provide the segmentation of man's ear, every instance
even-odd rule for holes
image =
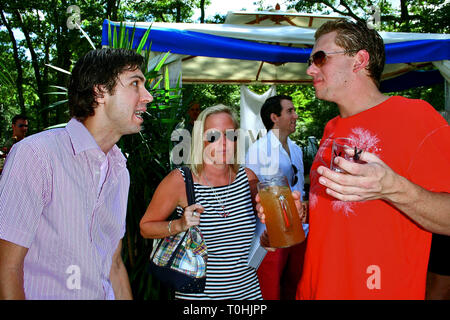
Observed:
[[[271,113],[270,116],[271,121],[275,124],[274,125],[278,122],[279,115],[278,117],[275,113]]]
[[[362,49],[364,50],[357,51],[359,52],[355,55],[355,59],[356,58],[354,63],[353,70],[355,72],[366,69],[369,64],[370,55],[369,54],[366,50]]]
[[[103,85],[96,85],[93,87],[94,93],[94,100],[97,104],[101,104],[105,102],[104,101],[105,94],[107,91],[106,87]]]

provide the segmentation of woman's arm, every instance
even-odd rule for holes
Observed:
[[[251,196],[253,207],[256,213],[256,196],[258,192],[257,187],[257,183],[259,182],[258,178],[254,172],[250,169],[249,168],[245,168],[245,172],[246,172],[248,178],[251,195]]]
[[[140,227],[141,235],[145,238],[162,238],[179,233],[186,230],[190,227],[200,223],[200,215],[203,211],[203,206],[196,204],[187,207],[187,201],[185,189],[185,182],[180,172],[176,169],[169,173],[162,181],[157,188],[147,209],[140,222]],[[185,207],[185,212],[181,218],[174,220],[170,222],[165,220],[170,216],[177,206]],[[199,214],[194,216],[194,211]]]

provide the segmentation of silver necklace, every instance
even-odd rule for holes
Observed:
[[[225,203],[221,200],[223,199],[221,197],[220,199],[214,190],[214,188],[212,185],[208,180],[205,171],[204,178],[208,186],[211,187],[213,192],[214,196],[221,206],[223,213],[220,214],[225,218],[229,215],[229,211],[226,210],[225,204],[227,202],[229,194],[228,192],[230,184],[231,184],[231,168],[229,168],[229,180],[226,191],[226,195]]]

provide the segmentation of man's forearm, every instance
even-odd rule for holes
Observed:
[[[115,299],[118,300],[132,300],[133,298],[130,284],[127,271],[122,261],[113,266],[111,270],[110,279],[114,291]]]
[[[0,270],[0,300],[25,300],[25,294],[23,284],[23,271],[15,269],[10,269],[1,267]]]
[[[411,182],[404,177],[398,176],[398,181],[396,184],[396,192],[388,195],[387,200],[409,217],[428,231],[435,233],[450,235],[450,193],[445,193],[431,192]]]
[[[0,299],[25,299],[23,266],[25,257],[28,249],[5,240],[0,239]]]

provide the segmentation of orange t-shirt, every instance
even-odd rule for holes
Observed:
[[[381,200],[358,202],[343,202],[331,197],[325,193],[325,189],[318,181],[317,168],[321,165],[330,167],[332,139],[338,137],[350,137],[366,146],[366,150],[377,155],[398,174],[431,191],[450,192],[450,127],[434,108],[423,100],[413,100],[395,96],[372,108],[348,118],[335,117],[326,126],[320,147],[311,169],[310,210],[310,229],[302,278],[297,291],[297,299],[424,299],[427,267],[432,234],[424,230],[390,204]]]

